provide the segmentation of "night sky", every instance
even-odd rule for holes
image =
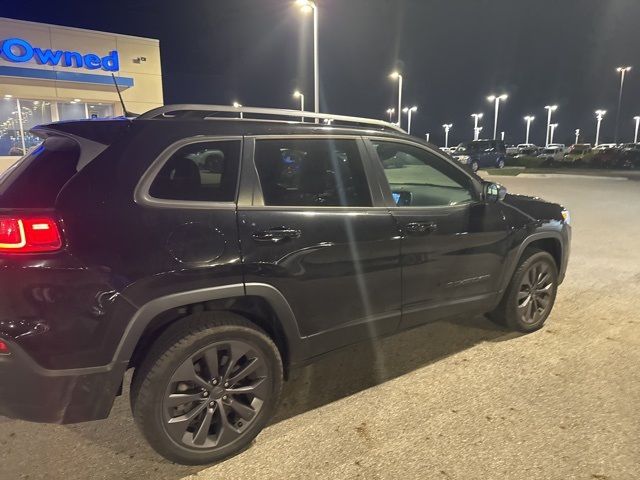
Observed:
[[[558,103],[556,141],[573,143],[574,128],[581,128],[586,142],[594,142],[596,108],[607,109],[600,142],[612,141],[619,84],[618,64],[636,66],[626,77],[619,140],[631,141],[634,115],[640,115],[640,0],[318,0],[320,16],[321,109],[326,112],[384,118],[386,109],[397,104],[395,83],[387,75],[397,67],[405,74],[404,105],[418,105],[412,133],[422,135],[429,130],[433,143],[443,143],[442,123],[454,123],[449,143],[467,140],[472,136],[472,112],[485,112],[483,137],[492,135],[493,110],[486,98],[487,94],[508,92],[509,98],[501,107],[499,131],[505,129],[507,143],[524,142],[524,114],[535,114],[531,140],[542,145],[546,123],[545,105]],[[298,87],[307,95],[307,108],[312,109],[311,15],[304,16],[291,0],[206,0],[46,1],[2,1],[0,16],[160,39],[166,104],[187,102],[229,104],[236,99],[245,105],[298,108],[292,93]]]

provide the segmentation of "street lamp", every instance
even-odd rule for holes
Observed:
[[[474,129],[474,138],[479,139],[480,133],[483,129],[483,127],[478,127]]]
[[[601,123],[605,114],[606,114],[606,110],[597,110],[595,111],[597,123],[595,142],[595,146],[599,146],[599,139]]]
[[[443,124],[443,127],[445,131],[445,147],[443,148],[448,148],[448,142],[449,132],[453,125],[454,124]]]
[[[390,78],[398,80],[398,120],[397,124],[400,128],[401,126],[402,93],[403,83],[403,76],[397,71],[395,71],[390,74]]]
[[[430,141],[430,134],[428,131],[426,134],[425,132],[426,142],[428,142]],[[640,117],[636,117],[639,118],[640,118]]]
[[[242,106],[241,104],[236,101],[233,102],[233,107],[236,108],[241,108]],[[239,118],[243,119],[243,112],[240,112],[239,114]]]
[[[637,116],[633,117],[635,121],[635,126],[634,143],[637,143],[638,141],[638,135],[640,124],[640,116]]]
[[[402,111],[408,115],[408,128],[407,132],[410,136],[411,132],[412,114],[413,113],[417,111],[417,106],[414,106],[410,107],[404,107]]]
[[[577,144],[579,143],[580,129],[576,129],[575,132],[575,144]]]
[[[318,9],[315,0],[296,0],[296,4],[300,7],[302,12],[307,14],[309,13],[313,13],[313,36],[314,74],[314,109],[315,113],[319,113],[319,69],[318,46]],[[318,123],[317,117],[314,122]]]
[[[300,99],[300,108],[301,112],[304,112],[305,108],[305,97],[303,93],[302,93],[298,90],[296,90],[293,94],[294,97]],[[302,122],[304,122],[304,117],[305,116],[301,117]]]
[[[479,139],[479,128],[478,124],[480,119],[483,117],[483,113],[474,113],[470,116],[474,118],[474,141]]]
[[[547,131],[546,130],[545,146],[547,146],[551,143],[549,139],[550,128],[551,122],[551,118],[552,112],[556,111],[558,107],[557,105],[548,105],[544,107],[544,108],[548,110]]]
[[[526,131],[525,144],[529,144],[530,131],[530,127],[531,123],[535,118],[535,116],[529,115],[528,115],[523,118],[526,122]]]
[[[550,125],[550,139],[549,143],[552,144],[555,131],[555,130],[558,126],[558,123],[555,123]]]
[[[621,110],[623,90],[625,74],[631,70],[632,66],[620,66],[622,67],[617,67],[616,71],[621,74],[620,85],[618,103],[617,107],[615,128],[614,137],[614,142],[617,144],[618,140],[619,122]]]
[[[389,116],[389,122],[392,122],[393,120],[393,116],[395,112],[395,108],[390,108],[386,110],[386,112]]]
[[[498,96],[494,95],[487,96],[487,100],[491,102],[495,102],[494,126],[493,138],[495,141],[497,134],[498,116],[499,108],[499,104],[501,100],[505,101],[508,97],[507,93]]]

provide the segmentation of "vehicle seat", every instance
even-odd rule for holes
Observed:
[[[154,197],[159,198],[185,200],[200,200],[199,196],[201,185],[200,171],[196,163],[191,159],[184,157],[174,157],[169,159],[161,170],[151,186],[150,193]]]

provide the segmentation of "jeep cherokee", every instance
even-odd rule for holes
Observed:
[[[33,129],[44,141],[0,177],[0,414],[37,422],[72,423],[106,418],[122,387],[125,370],[134,369],[130,391],[133,418],[152,447],[167,459],[187,464],[212,463],[240,451],[264,428],[277,407],[283,380],[292,368],[304,365],[333,350],[451,316],[484,314],[511,329],[523,332],[538,330],[548,317],[567,266],[570,241],[569,213],[561,206],[525,196],[507,195],[504,187],[481,180],[435,148],[385,122],[304,112],[306,119],[332,118],[333,126],[297,121],[298,111],[242,108],[244,119],[233,118],[239,109],[197,105],[162,106],[135,118],[59,122]]]

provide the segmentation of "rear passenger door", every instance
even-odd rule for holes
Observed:
[[[246,284],[268,284],[282,293],[290,305],[297,320],[300,335],[308,340],[308,355],[313,356],[344,345],[395,331],[400,319],[401,290],[399,261],[400,243],[394,219],[386,207],[378,205],[380,201],[379,187],[372,190],[367,173],[370,169],[363,142],[359,137],[284,136],[246,138],[241,191],[250,190],[251,194],[240,198],[238,208],[239,230]]]

